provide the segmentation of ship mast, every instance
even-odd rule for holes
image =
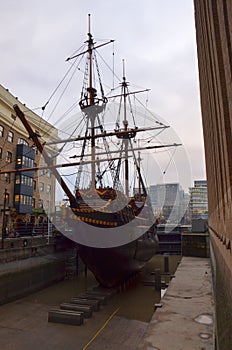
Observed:
[[[139,198],[141,198],[141,179],[138,173],[138,190]],[[141,153],[139,149],[138,153],[138,166],[140,170],[141,166],[141,159],[142,161],[141,157]],[[139,143],[139,147],[140,149],[140,141],[138,141]]]
[[[91,106],[94,106],[94,96],[96,95],[96,91],[93,87],[93,55],[93,39],[91,34],[90,21],[90,13],[88,16],[88,48],[89,70],[89,87],[87,88],[90,111],[89,117],[91,124],[91,162],[92,160],[91,167],[91,182],[90,187],[95,190],[95,174],[96,170],[95,165],[94,159],[95,161],[95,112],[94,108],[91,108]]]
[[[114,40],[95,46],[91,32],[90,19],[90,14],[88,14],[88,38],[86,42],[87,44],[87,50],[82,53],[66,59],[69,60],[85,53],[87,53],[88,67],[88,87],[85,89],[84,98],[81,98],[80,102],[79,102],[81,110],[85,113],[87,117],[90,122],[90,131],[91,153],[91,171],[90,188],[95,190],[96,186],[96,171],[95,156],[96,158],[95,149],[95,141],[96,137],[95,130],[95,121],[98,115],[104,110],[107,100],[104,94],[100,79],[99,80],[100,88],[102,97],[100,99],[97,95],[97,90],[94,86],[93,79],[94,59],[93,55],[93,51],[97,48],[110,43]],[[95,62],[96,67],[97,69],[97,62]]]
[[[123,59],[123,76],[122,87],[122,91],[124,106],[124,120],[123,118],[124,131],[127,132],[128,126],[127,116],[126,109],[126,105],[127,91],[128,83],[126,82],[125,71],[125,63]],[[126,135],[124,139],[124,143],[125,149],[124,147],[125,159],[125,194],[128,198],[129,194],[129,171],[128,152],[128,138]]]

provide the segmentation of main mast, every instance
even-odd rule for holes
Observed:
[[[124,127],[124,131],[127,132],[128,126],[127,116],[126,109],[127,105],[126,107],[127,90],[128,84],[126,81],[125,72],[125,63],[123,59],[123,74],[122,89],[122,93],[123,97],[124,107],[123,111],[124,115],[123,123]],[[124,147],[125,159],[125,193],[128,198],[129,194],[129,171],[128,152],[128,135],[125,135],[124,143],[125,149]]]
[[[88,38],[86,42],[87,44],[87,50],[82,53],[87,53],[88,65],[88,85],[85,90],[84,94],[81,99],[79,104],[81,109],[86,115],[90,123],[91,160],[91,171],[90,188],[95,190],[96,186],[96,166],[95,159],[96,155],[95,148],[95,137],[96,139],[95,130],[95,122],[96,118],[104,109],[107,99],[105,98],[103,90],[100,79],[99,78],[99,83],[102,97],[100,99],[97,95],[97,90],[94,86],[93,79],[93,72],[94,66],[93,68],[94,63],[93,52],[96,48],[107,44],[112,42],[113,40],[106,43],[95,46],[94,44],[93,37],[91,33],[90,20],[90,13],[88,16]],[[78,56],[81,54],[68,58],[70,59]],[[95,62],[96,68],[97,66],[97,62]]]
[[[87,88],[89,103],[90,110],[89,111],[89,116],[91,124],[91,162],[92,160],[91,167],[91,180],[90,187],[95,190],[95,177],[96,169],[94,159],[95,161],[95,137],[94,139],[95,133],[95,117],[96,111],[92,108],[90,107],[94,106],[94,97],[96,94],[96,89],[93,88],[93,56],[92,58],[93,52],[93,39],[91,34],[90,21],[90,13],[88,16],[88,48],[89,70],[89,87]]]

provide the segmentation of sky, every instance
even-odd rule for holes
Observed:
[[[195,32],[193,0],[119,0],[115,1],[91,0],[69,0],[65,1],[57,0],[38,1],[32,0],[12,0],[6,1],[0,0],[1,11],[0,16],[0,83],[22,102],[32,109],[43,105],[60,80],[67,67],[65,59],[84,43],[86,39],[88,13],[91,13],[91,26],[94,37],[104,39],[114,39],[115,61],[120,62],[125,57],[127,76],[139,87],[151,89],[148,100],[148,107],[170,125],[174,133],[182,143],[185,155],[181,162],[185,162],[187,157],[191,174],[184,187],[192,186],[194,179],[205,179],[204,151],[200,107],[196,43]],[[172,176],[165,175],[162,182],[172,182]],[[184,164],[178,163],[179,173]]]

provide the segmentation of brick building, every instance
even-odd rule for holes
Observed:
[[[232,136],[232,14],[232,0],[194,0],[195,10],[195,18],[199,71],[202,116],[205,148],[208,194],[208,213],[211,247],[211,255],[213,271],[216,308],[216,348],[222,350],[231,349],[232,339],[232,256]]]
[[[37,133],[41,135],[41,142],[44,143],[52,138],[57,139],[57,131],[53,126],[46,122],[20,102],[10,92],[0,85],[0,185],[0,206],[1,210],[0,225],[0,230],[9,233],[14,227],[16,231],[31,232],[33,226],[47,222],[47,218],[46,211],[54,212],[55,208],[55,180],[51,173],[48,169],[41,169],[37,171],[20,171],[20,169],[43,165],[43,159],[34,145],[32,140],[28,138],[28,134],[20,120],[16,116],[13,105],[18,104],[19,108],[24,112],[32,127]],[[50,148],[46,148],[47,152],[52,156],[56,150],[50,146]],[[8,170],[19,170],[14,173],[7,173]]]

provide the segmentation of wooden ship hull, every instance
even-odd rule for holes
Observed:
[[[144,200],[135,202],[135,198],[131,198],[127,205],[122,209],[115,212],[111,210],[107,210],[107,205],[96,210],[89,206],[81,197],[79,191],[76,195],[78,206],[74,208],[63,208],[63,220],[68,223],[71,231],[66,233],[72,240],[72,234],[77,235],[84,231],[85,240],[86,244],[78,244],[78,252],[79,256],[85,265],[94,275],[99,284],[106,288],[112,288],[125,282],[141,270],[145,263],[151,259],[158,251],[158,238],[155,225],[151,225],[155,221],[151,207],[146,204]],[[134,223],[126,234],[132,236],[136,226],[148,220],[151,226],[147,231],[137,238],[123,245],[115,246],[114,238],[117,234],[113,230],[133,222],[134,219],[136,223]],[[96,243],[91,241],[91,237],[96,229],[103,229],[104,238],[100,237],[99,247],[95,247]],[[113,189],[97,191],[103,197],[104,193],[104,199],[108,204],[110,198],[113,199],[116,195]],[[84,225],[77,225],[81,222]]]
[[[106,288],[111,288],[119,285],[128,280],[142,269],[145,264],[158,252],[158,240],[155,236],[154,238],[141,238],[122,246],[110,248],[95,248],[82,245],[78,245],[78,253],[84,263],[93,274],[100,285]]]

